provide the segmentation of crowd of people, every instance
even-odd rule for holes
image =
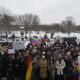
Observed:
[[[26,70],[27,62],[27,56],[30,55],[32,63],[33,76],[33,80],[79,80],[80,76],[79,78],[79,66],[80,62],[79,64],[80,56],[79,58],[80,52],[80,43],[77,42],[76,39],[72,38],[71,39],[67,38],[62,41],[57,40],[55,43],[48,45],[47,45],[45,41],[42,41],[41,46],[39,47],[33,45],[29,43],[26,47],[26,48],[21,50],[17,50],[16,49],[15,54],[8,54],[8,48],[12,48],[12,44],[10,43],[1,43],[1,47],[5,47],[5,50],[1,51],[0,49],[0,80],[25,80],[26,76],[27,68]]]

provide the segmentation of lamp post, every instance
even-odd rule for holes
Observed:
[[[24,27],[20,27],[21,33],[20,31],[21,36],[21,40],[24,41]]]

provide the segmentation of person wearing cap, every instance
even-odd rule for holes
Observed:
[[[39,75],[40,79],[41,80],[49,80],[47,79],[48,77],[47,68],[48,64],[46,59],[44,55],[42,55],[42,59],[40,61],[40,65],[39,63],[40,69],[40,77]]]

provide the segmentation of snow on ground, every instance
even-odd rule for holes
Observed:
[[[60,33],[56,33],[52,36],[55,37],[62,37],[60,38],[64,37],[68,37],[68,34],[59,32]]]
[[[71,33],[68,35],[67,33],[63,33],[59,32],[60,33],[55,33],[53,37],[62,37],[60,38],[65,37],[77,37],[77,39],[80,39],[80,33]]]
[[[77,39],[80,39],[80,33],[71,33],[70,36],[77,37]]]
[[[60,38],[65,37],[77,37],[77,39],[80,39],[80,33],[70,33],[69,35],[66,33],[62,33],[60,32],[56,33],[58,32],[54,33],[53,38],[60,37]],[[30,36],[38,36],[39,39],[43,38],[45,33],[44,31],[34,32],[36,31],[30,31],[26,34],[23,35],[28,37],[28,40]],[[14,34],[18,37],[21,37],[20,31],[17,31],[13,32],[7,36],[12,36],[12,34]],[[51,38],[51,34],[49,33],[47,33],[48,37]]]

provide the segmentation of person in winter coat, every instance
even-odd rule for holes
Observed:
[[[77,57],[76,56],[73,60],[72,65],[73,65],[72,76],[73,77],[72,80],[79,80],[79,65]],[[75,73],[76,73],[76,74],[75,75]]]
[[[10,80],[14,80],[14,63],[13,54],[10,54],[8,60],[8,66],[7,64],[8,72],[7,70],[8,74],[7,79]]]
[[[63,71],[66,65],[64,60],[63,60],[61,56],[60,56],[58,60],[56,62],[57,76],[57,79],[55,80],[63,80],[63,73],[64,75]]]
[[[48,73],[47,70],[48,72],[47,68],[48,64],[46,59],[45,56],[42,56],[42,58],[39,65],[40,67],[40,80],[48,80]]]
[[[53,56],[51,56],[50,59],[48,66],[48,67],[50,74],[50,80],[55,80],[55,66],[56,68]]]
[[[14,71],[15,75],[14,73],[16,80],[18,80],[20,79],[19,73],[20,75],[20,61],[18,56],[16,56],[14,63]]]
[[[0,55],[0,80],[2,79],[2,69],[3,59],[1,55],[1,52]]]
[[[6,80],[7,78],[8,65],[8,57],[9,59],[8,54],[4,54],[3,56],[3,60],[2,71],[2,80]]]

